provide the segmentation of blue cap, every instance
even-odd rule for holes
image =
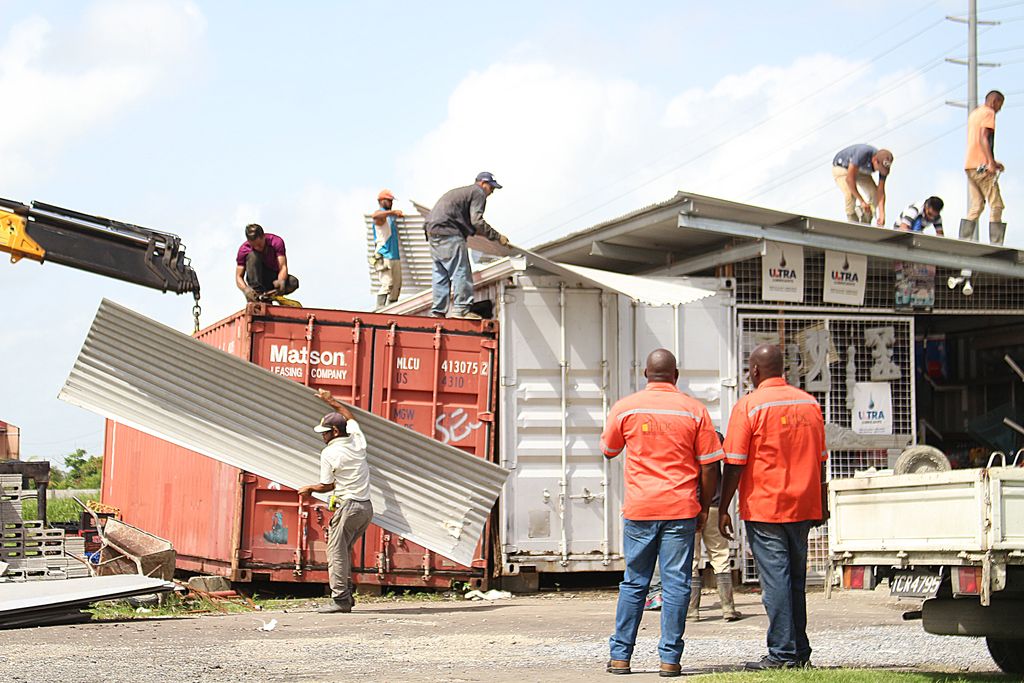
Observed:
[[[476,177],[476,182],[482,181],[486,182],[496,189],[499,189],[503,187],[495,179],[492,173],[488,172],[480,172]]]

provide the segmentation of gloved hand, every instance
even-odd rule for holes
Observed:
[[[243,291],[247,301],[254,302],[258,300],[258,294],[255,290],[250,287],[246,287]]]
[[[384,259],[383,255],[378,252],[374,252],[371,256],[369,260],[371,266],[375,267],[379,265]]]
[[[501,246],[506,246],[509,244],[509,240],[506,236],[502,234],[503,235],[499,235],[498,242]]]
[[[278,292],[283,291],[286,284],[286,280],[279,280],[281,279],[273,281],[274,293]]]

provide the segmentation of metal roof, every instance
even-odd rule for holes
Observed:
[[[59,397],[65,401],[292,488],[319,482],[319,452],[324,445],[313,429],[327,409],[311,389],[208,345],[105,299],[101,304],[79,356]],[[486,521],[509,471],[367,412],[352,408],[368,442],[374,523],[461,564],[470,565]]]
[[[901,260],[1017,278],[1024,278],[1024,252],[1013,248],[798,215],[679,191],[673,198],[535,247],[534,251],[558,262],[624,273],[693,274],[724,264],[748,259],[761,254],[765,241],[783,242],[895,260]]]
[[[691,286],[680,277],[642,277],[555,262],[535,252],[510,245],[504,248],[491,241],[488,253],[503,257],[475,271],[473,275],[474,286],[480,287],[532,268],[563,277],[569,281],[608,291],[618,292],[637,302],[658,306],[691,303],[715,295],[714,291]],[[383,312],[402,314],[422,311],[431,304],[431,293],[428,289],[383,308]]]

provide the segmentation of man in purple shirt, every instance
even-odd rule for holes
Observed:
[[[286,295],[296,290],[299,285],[298,278],[289,274],[284,240],[275,234],[265,233],[259,224],[248,224],[245,229],[246,240],[239,248],[236,259],[236,286],[245,294],[247,301],[257,301],[263,296]]]

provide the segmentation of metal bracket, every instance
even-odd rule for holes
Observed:
[[[46,251],[36,243],[26,232],[27,218],[9,212],[0,210],[0,250],[11,254],[11,263],[16,263],[24,257],[43,263]]]

